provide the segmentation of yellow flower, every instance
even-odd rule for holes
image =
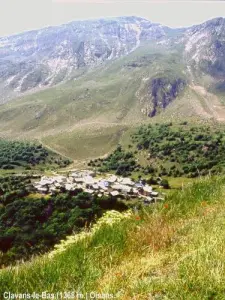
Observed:
[[[49,258],[53,258],[54,256],[63,252],[72,244],[85,239],[90,238],[100,229],[104,226],[106,225],[111,226],[114,224],[119,222],[124,219],[128,219],[132,217],[132,212],[130,211],[124,212],[126,213],[121,213],[117,211],[108,211],[99,219],[97,223],[93,225],[90,232],[82,232],[78,234],[69,236],[64,240],[62,240],[59,244],[54,246],[54,250],[49,253],[48,256]]]

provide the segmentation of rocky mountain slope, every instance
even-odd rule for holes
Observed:
[[[156,120],[160,122],[164,120],[179,121],[184,119],[225,121],[224,94],[224,54],[225,48],[224,27],[225,21],[221,18],[212,20],[203,24],[180,30],[167,28],[137,17],[126,17],[102,20],[75,22],[65,25],[24,33],[20,35],[0,39],[2,47],[0,46],[1,102],[8,102],[0,106],[0,136],[13,137],[37,138],[53,149],[70,157],[92,158],[107,153],[119,140],[126,129],[137,124]],[[7,100],[16,96],[16,102]]]
[[[225,53],[225,19],[221,18],[217,18],[206,22],[200,25],[194,26],[186,31],[184,36],[183,41],[185,45],[184,55],[186,55],[187,63],[192,66],[195,72],[202,72],[210,75],[216,78],[224,78],[225,74],[225,59],[224,61]]]
[[[105,19],[85,21],[78,21],[55,27],[51,27],[2,38],[0,40],[0,60],[1,94],[6,96],[12,94],[9,92],[20,93],[35,88],[39,88],[53,85],[72,78],[78,74],[74,71],[88,67],[92,67],[100,64],[105,61],[114,59],[128,54],[138,47],[142,41],[156,40],[165,36],[165,30],[160,24],[154,24],[147,20],[135,17],[121,17],[119,18]],[[5,102],[7,98],[1,97],[1,102]]]

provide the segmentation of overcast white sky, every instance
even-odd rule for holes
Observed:
[[[128,15],[135,15],[144,17],[154,22],[160,23],[172,27],[182,27],[189,26],[203,22],[208,19],[220,16],[225,17],[225,1],[179,1],[169,0],[165,1],[161,0],[92,0],[0,0],[0,36],[12,34],[20,32],[52,25],[56,25],[69,22],[73,20]]]

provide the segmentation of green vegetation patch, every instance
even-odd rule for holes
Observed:
[[[118,146],[116,150],[105,159],[100,159],[92,160],[87,164],[90,166],[94,167],[98,169],[98,171],[103,172],[113,171],[118,175],[127,176],[131,175],[131,172],[135,170],[136,164],[135,158],[132,152],[125,152],[122,148],[121,146]]]
[[[66,166],[71,162],[67,159],[63,158],[56,154],[46,149],[40,144],[26,142],[3,140],[5,139],[0,139],[0,169],[18,169],[16,168],[29,169],[36,167],[34,166],[43,165],[50,165],[53,167],[64,167]]]
[[[95,291],[100,294],[111,294],[122,300],[137,298],[138,299],[224,299],[225,288],[225,269],[224,218],[225,214],[224,205],[224,177],[216,178],[199,179],[181,191],[177,191],[170,195],[166,202],[147,207],[137,214],[131,214],[130,218],[122,220],[119,217],[117,222],[112,224],[111,219],[104,223],[100,221],[102,226],[87,239],[80,239],[58,253],[50,260],[48,255],[35,258],[29,263],[24,263],[12,268],[0,270],[0,296],[6,291],[13,293],[20,292],[24,290],[30,293],[47,291],[52,293],[74,291],[74,287],[83,294]]]
[[[135,144],[138,151],[147,151],[149,166],[153,166],[153,167],[158,175],[176,177],[180,176],[193,177],[197,177],[201,175],[224,173],[225,169],[225,135],[223,131],[205,126],[189,126],[186,121],[179,125],[173,125],[172,123],[151,125],[147,125],[140,127],[132,137],[132,142]]]
[[[140,126],[135,132],[131,134],[130,142],[122,148],[121,145],[106,158],[93,160],[89,162],[89,166],[96,167],[99,171],[106,172],[113,171],[118,175],[127,176],[148,175],[151,177],[159,176],[160,177],[184,177],[193,178],[210,174],[223,174],[225,170],[225,132],[220,128],[213,128],[209,126],[197,126],[189,125],[186,121],[179,124],[170,123],[158,124],[148,124]]]
[[[52,248],[55,244],[68,235],[79,232],[83,227],[87,226],[96,218],[100,217],[105,210],[111,209],[124,210],[128,208],[125,203],[110,196],[105,196],[99,197],[86,193],[79,189],[69,192],[62,191],[54,196],[44,196],[32,194],[32,188],[29,177],[20,178],[18,177],[13,178],[0,178],[0,265],[6,265],[14,263],[16,260],[21,259],[25,260],[29,258],[34,254],[40,254]]]

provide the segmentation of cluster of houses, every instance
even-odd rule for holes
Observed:
[[[134,198],[138,198],[142,199],[146,203],[155,202],[164,199],[159,197],[159,193],[153,190],[153,188],[147,184],[141,181],[137,182],[132,181],[130,178],[125,178],[110,174],[106,175],[104,178],[94,172],[85,170],[86,171],[75,171],[71,172],[68,176],[63,176],[59,175],[51,177],[42,176],[40,181],[36,181],[34,184],[35,189],[40,193],[45,194],[53,194],[61,190],[72,191],[77,189],[81,189],[85,192],[91,194],[95,194],[99,197],[102,197],[104,195],[110,195],[113,197],[122,197],[128,199]]]

